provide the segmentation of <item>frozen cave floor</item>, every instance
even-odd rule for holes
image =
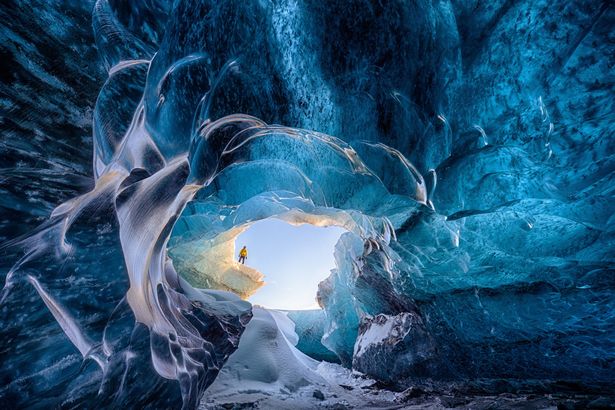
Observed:
[[[219,376],[206,392],[198,409],[435,409],[456,408],[479,409],[597,409],[615,408],[615,396],[602,386],[591,387],[561,382],[498,380],[477,380],[466,382],[438,382],[430,380],[414,381],[410,387],[402,391],[396,391],[358,372],[350,370],[338,364],[317,361],[305,355],[296,348],[298,337],[294,330],[294,324],[284,312],[254,306],[254,317],[247,326],[238,348],[221,370]]]

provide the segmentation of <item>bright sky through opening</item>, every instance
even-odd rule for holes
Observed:
[[[318,283],[330,275],[330,270],[335,267],[334,256],[334,248],[339,238],[346,230],[337,226],[319,227],[307,224],[296,226],[271,218],[255,223],[238,237],[235,243],[236,251],[235,260],[237,260],[239,251],[244,245],[248,248],[248,257],[246,265],[256,269],[265,275],[266,284],[249,299],[251,303],[274,309],[294,310],[319,309],[316,299]]]

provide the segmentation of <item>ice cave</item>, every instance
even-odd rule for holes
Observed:
[[[0,279],[0,408],[113,408],[190,409],[615,408],[615,6],[608,0],[145,0],[5,0],[0,7]],[[314,305],[302,304],[298,290],[286,290],[287,306],[252,300],[266,288],[267,272],[250,253],[247,264],[237,263],[238,244],[261,225],[274,223],[293,229],[330,230],[319,251],[306,257],[331,268],[300,291],[310,292]],[[295,243],[284,234],[277,237],[279,249]],[[289,266],[288,277],[306,277]]]

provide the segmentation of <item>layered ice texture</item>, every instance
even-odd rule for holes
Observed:
[[[364,372],[375,379],[402,384],[419,377],[447,380],[502,378],[575,381],[580,385],[615,385],[615,274],[613,54],[615,11],[609,1],[346,1],[278,0],[270,2],[183,0],[127,3],[113,0],[49,2],[11,0],[2,10],[2,157],[5,162],[0,188],[3,288],[0,319],[1,401],[23,406],[196,407],[209,385],[222,396],[231,370],[241,368],[243,346],[253,341],[255,351],[271,352],[271,345],[296,363],[271,383],[296,387],[293,374],[310,375],[305,383],[321,383],[313,361],[296,350]],[[252,223],[272,216],[294,224],[337,225],[347,230],[335,247],[336,268],[319,287],[318,298],[324,313],[289,313],[298,336],[281,313],[255,309],[242,300],[262,287],[262,273],[234,263],[234,238]],[[255,384],[267,382],[266,359],[244,358],[262,371],[245,375]],[[392,372],[384,374],[379,363],[387,363]]]

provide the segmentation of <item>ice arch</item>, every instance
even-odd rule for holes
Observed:
[[[332,292],[349,292],[344,287],[351,286],[359,272],[368,272],[373,276],[368,281],[378,281],[378,275],[395,275],[392,261],[397,255],[387,246],[394,235],[395,226],[419,214],[421,208],[430,209],[425,203],[426,193],[423,178],[398,152],[382,145],[357,142],[356,146],[370,151],[372,161],[386,157],[387,164],[380,164],[379,174],[370,169],[351,146],[333,137],[307,131],[267,125],[261,121],[245,115],[233,115],[211,123],[203,129],[200,144],[225,147],[219,158],[219,163],[214,174],[204,174],[212,181],[197,194],[177,222],[170,244],[170,255],[178,271],[198,286],[232,291],[246,297],[262,285],[261,278],[252,268],[227,263],[233,259],[234,239],[250,222],[274,216],[292,223],[305,223],[343,226],[348,232],[336,247],[336,264],[340,271],[322,285],[319,295],[328,317],[323,344],[339,355],[346,364],[350,364],[360,316],[369,310],[352,302],[354,297],[349,293],[338,299]],[[368,282],[364,284],[364,298],[370,298],[375,310],[378,302],[412,305],[411,301],[393,302],[403,298],[384,278],[370,290]],[[373,252],[379,254],[374,260],[385,265],[371,267],[371,261],[363,257]],[[340,287],[333,288],[335,280],[341,281]],[[394,176],[389,169],[399,169]],[[247,177],[252,182],[248,185],[244,184]]]

